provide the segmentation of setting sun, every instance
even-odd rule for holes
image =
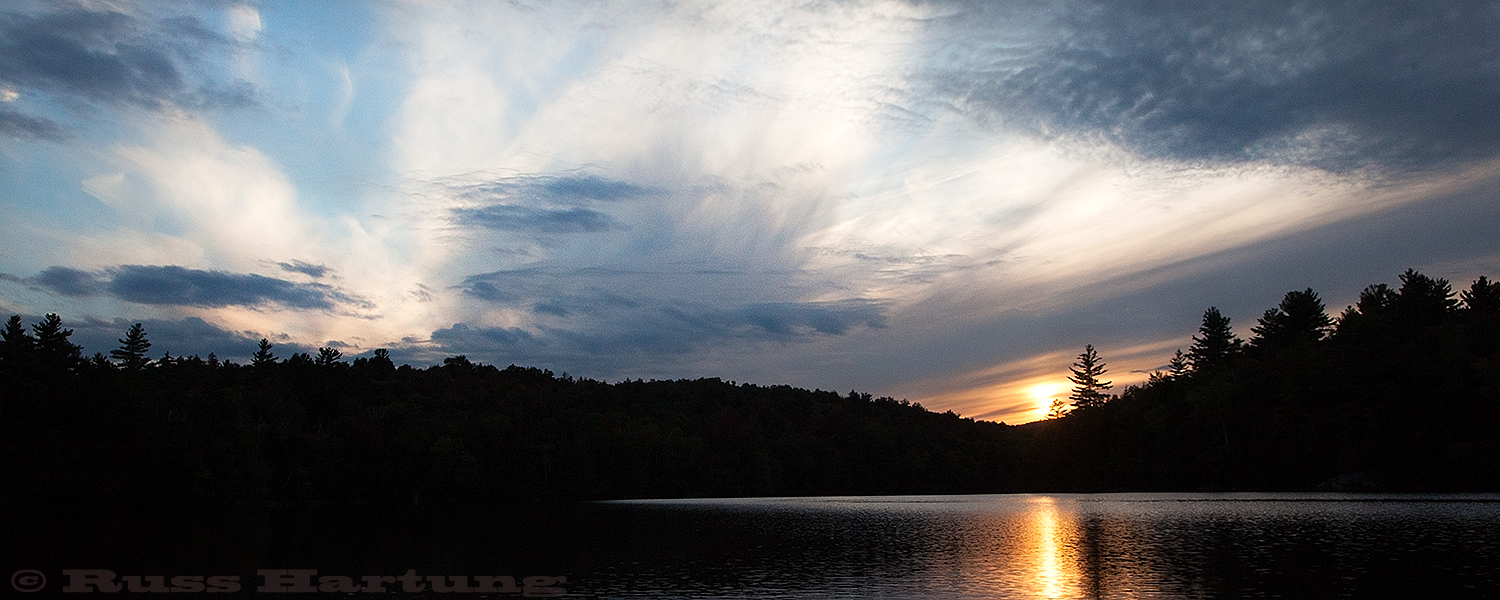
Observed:
[[[1045,411],[1049,405],[1052,399],[1059,397],[1067,390],[1068,384],[1066,380],[1059,381],[1047,381],[1034,384],[1027,388],[1027,393],[1036,403],[1040,410]]]

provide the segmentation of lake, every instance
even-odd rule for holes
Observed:
[[[64,570],[109,571],[115,584],[148,586],[157,575],[161,586],[200,592],[210,577],[239,577],[239,595],[255,595],[265,569],[282,589],[295,591],[323,585],[322,598],[364,588],[366,577],[396,593],[409,582],[434,597],[432,578],[461,597],[522,597],[523,593],[591,598],[1227,598],[1254,597],[1361,598],[1476,598],[1500,596],[1500,495],[1256,494],[1081,494],[664,500],[465,508],[294,507],[224,510],[37,510],[8,515],[5,525],[7,573],[32,570],[46,578],[46,591],[57,591],[71,581]]]

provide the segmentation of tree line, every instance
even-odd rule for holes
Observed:
[[[83,356],[60,317],[51,313],[29,328],[15,315],[0,330],[0,466],[7,475],[0,502],[416,503],[539,498],[609,498],[1054,491],[1291,490],[1498,491],[1500,481],[1500,286],[1483,277],[1456,295],[1448,282],[1407,270],[1396,289],[1383,284],[1366,287],[1357,303],[1333,318],[1312,289],[1289,292],[1239,339],[1228,317],[1209,307],[1187,352],[1178,351],[1148,382],[1109,395],[1106,364],[1091,344],[1072,367],[1070,403],[1055,402],[1048,420],[1017,426],[968,419],[895,399],[708,379],[608,383],[512,365],[503,369],[456,356],[428,368],[397,367],[384,349],[349,361],[334,347],[278,358],[274,344],[262,339],[249,364],[195,356],[149,356],[152,345],[142,324],[131,325],[110,355]]]
[[[1287,292],[1277,307],[1266,310],[1243,341],[1217,307],[1207,309],[1187,354],[1178,350],[1165,369],[1116,396],[1098,397],[1102,363],[1089,347],[1074,368],[1075,391],[1072,406],[1054,408],[1051,419],[1022,427],[1028,439],[1020,487],[1059,490],[1361,490],[1500,491],[1500,285],[1482,276],[1457,294],[1448,281],[1407,270],[1396,288],[1381,283],[1364,288],[1357,302],[1333,318],[1313,289]]]
[[[8,485],[0,487],[0,502],[415,503],[549,498],[560,499],[982,492],[1002,488],[1018,453],[1000,425],[927,410],[918,404],[851,391],[847,394],[782,386],[761,386],[711,379],[607,383],[512,365],[503,369],[454,356],[431,368],[397,367],[384,349],[349,361],[332,347],[278,358],[274,345],[262,339],[249,364],[192,356],[150,358],[147,331],[132,325],[111,355],[84,357],[57,315],[48,315],[28,332],[17,315],[0,334],[0,436]]]

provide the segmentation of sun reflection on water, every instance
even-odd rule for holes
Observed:
[[[1032,512],[1035,528],[1036,573],[1034,590],[1041,598],[1061,598],[1073,596],[1066,568],[1072,563],[1063,556],[1064,550],[1068,545],[1064,539],[1065,534],[1059,526],[1059,518],[1055,498],[1040,497],[1035,499]]]

